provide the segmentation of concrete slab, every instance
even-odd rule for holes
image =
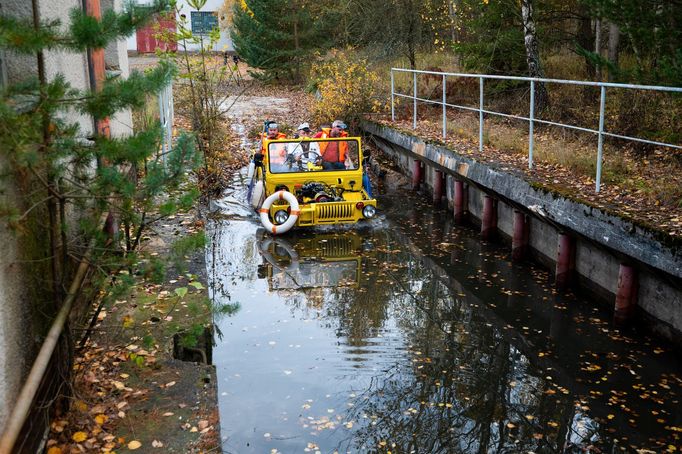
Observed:
[[[444,146],[428,143],[421,139],[373,122],[366,121],[361,125],[365,131],[399,146],[411,154],[450,173],[466,179],[476,185],[494,193],[511,204],[519,206],[546,222],[595,242],[634,260],[645,264],[678,278],[682,278],[682,250],[666,246],[661,240],[665,235],[661,232],[650,231],[632,222],[601,210],[566,198],[535,186],[514,174],[497,170],[493,165],[480,163],[471,158],[459,155]]]

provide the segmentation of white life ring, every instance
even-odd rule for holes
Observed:
[[[261,239],[258,243],[259,252],[270,265],[275,269],[284,272],[297,272],[299,265],[299,256],[291,244],[282,238],[276,238],[268,237],[270,238]],[[289,265],[285,266],[280,265],[271,252],[270,249],[273,244],[284,249],[284,250],[290,259]]]
[[[284,233],[291,229],[297,221],[300,211],[298,202],[295,196],[291,193],[284,190],[280,190],[267,197],[259,210],[262,225],[270,232],[275,235],[277,234]],[[280,225],[275,225],[270,221],[269,216],[270,208],[275,200],[286,200],[289,204],[291,209],[287,221]]]

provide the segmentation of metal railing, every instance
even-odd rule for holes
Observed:
[[[605,130],[604,121],[606,101],[606,88],[613,88],[665,92],[682,93],[682,87],[672,87],[624,84],[539,78],[459,73],[453,73],[391,68],[391,111],[392,121],[395,121],[395,97],[401,97],[413,100],[413,129],[417,129],[417,103],[421,102],[429,104],[442,105],[442,134],[445,139],[447,135],[447,123],[446,108],[450,107],[479,113],[479,151],[483,151],[484,137],[484,114],[494,115],[526,121],[529,125],[528,161],[529,170],[533,168],[534,132],[534,124],[539,123],[595,134],[598,136],[595,192],[600,192],[602,169],[604,136],[682,150],[682,145],[654,141],[612,133]],[[599,123],[598,129],[593,129],[535,118],[535,83],[551,83],[583,86],[600,87]],[[529,116],[527,117],[488,110],[484,109],[484,83],[486,79],[499,80],[509,80],[530,82]],[[479,79],[479,108],[447,103],[447,77],[457,77]],[[442,101],[433,100],[417,97],[417,77],[421,74],[442,77]],[[412,94],[399,93],[395,91],[395,72],[413,73],[413,83]]]

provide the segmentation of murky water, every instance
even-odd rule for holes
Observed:
[[[577,297],[555,293],[545,272],[528,264],[512,264],[506,247],[480,242],[475,231],[454,226],[448,212],[436,212],[413,197],[380,197],[381,217],[368,226],[352,229],[293,232],[276,239],[258,232],[258,220],[244,204],[244,187],[238,183],[216,206],[222,212],[207,225],[212,242],[207,252],[209,280],[215,300],[242,305],[235,315],[218,320],[220,335],[213,357],[218,371],[221,425],[225,453],[361,452],[424,453],[447,452],[607,452],[644,448],[657,452],[680,445],[682,418],[680,399],[682,368],[676,355],[646,338],[620,332],[611,326],[608,313]]]

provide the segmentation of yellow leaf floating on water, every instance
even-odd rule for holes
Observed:
[[[53,446],[48,449],[47,454],[62,454],[62,452],[61,448],[54,446]]]
[[[85,441],[87,438],[87,433],[80,431],[75,433],[74,433],[72,437],[73,440],[78,443]]]
[[[135,450],[141,447],[142,446],[141,442],[137,441],[138,440],[134,440],[130,442],[129,442],[127,446],[129,450]]]
[[[95,420],[98,425],[103,425],[107,420],[108,419],[107,416],[103,414],[100,414],[95,417]]]
[[[610,420],[614,418],[615,416],[614,414],[610,414],[606,416],[608,417],[607,418]]]

